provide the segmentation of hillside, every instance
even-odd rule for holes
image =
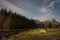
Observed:
[[[43,27],[41,28],[45,27],[44,28],[46,27],[51,28],[55,28],[60,27],[60,22],[57,21],[53,18],[45,21],[39,21],[37,20],[35,21],[37,25],[37,27],[41,27],[39,28]]]
[[[48,32],[43,28],[38,28],[36,29],[32,29],[21,32],[20,32],[16,34],[12,34],[8,36],[4,36],[0,39],[3,40],[60,40],[60,28],[47,28]]]
[[[36,26],[36,24],[33,19],[29,19],[24,16],[20,15],[16,13],[14,13],[10,10],[8,11],[5,9],[1,9],[0,12],[0,31],[4,31],[15,30],[26,29],[35,28]]]

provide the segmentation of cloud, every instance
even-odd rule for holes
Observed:
[[[45,4],[47,5],[51,0],[42,0],[42,4],[46,5]]]
[[[25,15],[26,16],[30,14],[24,10],[22,10],[22,9],[18,7],[6,0],[0,0],[0,5],[2,5],[8,9],[12,10],[13,11],[19,13],[17,14]]]
[[[39,8],[40,13],[43,15],[36,17],[36,19],[39,19],[40,21],[44,21],[52,18],[55,18],[55,14],[54,14],[54,11],[52,9],[54,9],[54,6],[55,6],[56,1],[51,1],[51,2],[49,2],[50,0],[47,1],[47,0],[43,0],[44,3],[41,4],[44,4],[41,8]],[[46,3],[44,4],[44,3]],[[45,5],[45,4],[47,4]]]
[[[53,9],[55,9],[53,8],[57,5],[55,4],[59,4],[60,2],[60,0],[53,0],[49,3],[48,7],[49,7]]]
[[[43,15],[39,16],[38,20],[39,19],[40,20],[44,20],[44,21],[48,19],[54,18],[55,16],[54,12],[52,11],[53,10],[47,7],[43,8],[40,8],[40,13]]]
[[[54,11],[53,11],[56,6],[56,4],[60,4],[60,0],[43,0],[41,4],[41,7],[39,9],[40,14],[43,14],[40,16],[35,17],[35,19],[40,19],[38,20],[43,21],[53,18],[57,19],[55,14]]]
[[[55,5],[55,1],[53,1],[49,3],[48,8],[52,8],[53,9]]]
[[[30,0],[10,0],[10,1],[9,0],[7,1],[7,0],[0,0],[0,4],[6,7],[5,7],[14,11],[27,17],[29,17],[29,18],[38,19],[38,20],[46,20],[46,19],[55,18],[55,15],[53,9],[54,9],[56,4],[60,3],[60,0],[40,0],[40,2],[41,4],[39,4],[39,2],[37,2],[36,0],[31,2]],[[36,2],[35,2],[36,1]]]

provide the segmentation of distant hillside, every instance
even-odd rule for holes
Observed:
[[[12,30],[16,29],[15,30],[25,29],[34,28],[36,27],[36,24],[34,20],[33,19],[29,19],[24,16],[18,15],[17,13],[13,13],[11,10],[7,11],[6,9],[1,9],[0,12],[0,30],[5,31]]]
[[[36,21],[37,27],[50,27],[48,28],[55,27],[60,27],[60,22],[59,22],[54,19],[50,19],[45,21],[44,22],[36,20],[35,23]]]

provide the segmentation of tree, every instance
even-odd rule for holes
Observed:
[[[27,29],[32,28],[36,28],[36,24],[34,20],[33,19],[29,19],[24,16],[20,15],[16,13],[14,13],[10,10],[9,9],[8,13],[6,9],[1,9],[0,12],[0,28],[6,31],[13,29]]]
[[[3,25],[3,31],[9,31],[11,26],[11,21],[12,15],[10,13],[10,15],[6,20]]]

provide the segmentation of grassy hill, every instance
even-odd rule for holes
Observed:
[[[48,32],[43,28],[38,28],[36,29],[32,29],[21,32],[17,33],[18,34],[13,34],[7,37],[4,37],[2,39],[4,38],[4,40],[6,39],[7,40],[60,40],[60,28],[47,28]]]

